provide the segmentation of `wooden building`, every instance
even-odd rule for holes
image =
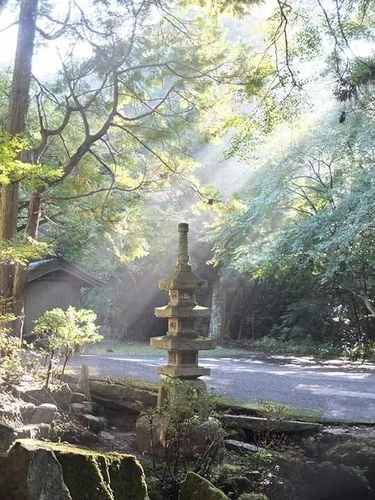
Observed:
[[[28,283],[26,292],[24,336],[30,334],[34,325],[34,321],[43,315],[47,311],[57,307],[66,310],[70,305],[78,309],[81,307],[81,289],[85,287],[93,287],[102,285],[101,282],[78,267],[63,259],[59,258],[53,258],[35,262],[29,264]]]

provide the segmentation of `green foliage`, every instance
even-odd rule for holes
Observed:
[[[0,240],[0,262],[8,264],[17,264],[23,267],[27,267],[28,263],[32,260],[36,260],[40,259],[47,254],[50,248],[46,243],[37,241],[27,236],[23,239],[18,238],[14,241],[4,240]]]
[[[83,13],[78,6],[70,11],[69,28],[62,28],[61,11],[50,3],[43,2],[38,12],[38,34],[49,33],[38,47],[40,57],[47,50],[57,52],[48,74],[36,67],[29,96],[22,96],[28,111],[26,127],[21,136],[11,137],[1,133],[0,142],[1,185],[11,184],[19,193],[20,202],[12,207],[14,214],[19,206],[18,231],[39,232],[39,238],[55,248],[58,253],[76,260],[93,258],[93,250],[104,249],[106,255],[111,254],[111,263],[102,273],[109,274],[118,263],[127,263],[148,255],[150,238],[144,234],[152,225],[147,222],[145,212],[155,205],[155,198],[162,198],[162,212],[166,213],[171,206],[180,209],[182,193],[188,191],[200,199],[209,199],[208,193],[200,190],[199,180],[191,174],[198,165],[192,158],[191,151],[197,144],[221,133],[231,110],[231,97],[243,75],[242,64],[249,60],[245,50],[230,42],[219,16],[199,7],[184,8],[177,2],[137,2],[132,10],[127,2],[109,1],[103,2],[88,2]],[[0,75],[0,114],[2,122],[6,124],[13,79],[8,69]],[[32,212],[27,209],[31,197],[39,202]],[[26,252],[21,263],[37,256]],[[14,303],[18,304],[23,301],[17,296]],[[76,57],[70,57],[73,46]],[[49,45],[57,32],[56,41]],[[3,260],[9,262],[7,253]]]
[[[25,375],[29,378],[38,378],[40,362],[40,355],[24,342],[18,338],[10,334],[12,322],[16,320],[15,315],[8,313],[1,313],[0,318],[0,388],[2,392],[7,392],[12,384],[20,383]],[[0,306],[2,311],[6,310],[7,301],[3,296],[0,300]]]
[[[301,356],[315,356],[323,358],[331,358],[345,355],[346,353],[345,346],[334,344],[330,342],[325,343],[321,341],[319,343],[308,338],[304,338],[302,343],[301,340],[286,339],[267,336],[255,342],[254,347],[260,351],[268,353]]]
[[[69,258],[85,259],[100,245],[115,260],[127,263],[149,254],[149,238],[144,235],[153,226],[148,221],[150,211],[180,210],[181,198],[210,199],[209,193],[201,189],[199,180],[191,173],[200,165],[192,159],[191,151],[201,142],[221,134],[232,110],[231,97],[245,77],[251,80],[250,72],[261,71],[261,65],[254,63],[251,68],[248,48],[229,41],[220,18],[199,7],[180,9],[177,3],[147,2],[141,4],[139,13],[133,17],[123,2],[107,2],[108,7],[99,1],[95,10],[87,9],[87,24],[78,16],[71,19],[73,35],[96,49],[58,67],[55,74],[41,77],[33,83],[33,89],[39,100],[31,100],[28,125],[30,143],[25,154],[38,159],[38,165],[48,165],[53,172],[61,172],[57,179],[41,173],[38,188],[43,194],[40,238],[56,246],[58,252]],[[26,177],[22,181],[22,201],[27,200],[32,188]],[[50,134],[48,147],[42,148],[44,134]],[[108,130],[103,128],[112,111],[114,115]],[[131,35],[131,25],[138,27]],[[19,216],[28,217],[24,209]],[[72,60],[68,51],[66,62]],[[90,143],[97,134],[98,139]]]
[[[0,135],[0,163],[1,167],[0,182],[3,186],[16,181],[23,181],[24,185],[29,189],[33,189],[35,186],[40,185],[48,181],[53,181],[59,179],[62,175],[64,171],[60,168],[51,168],[42,164],[30,164],[19,160],[20,154],[29,147],[28,141],[17,136],[10,136],[4,133]]]
[[[33,332],[36,333],[41,341],[46,341],[46,347],[48,351],[54,351],[67,348],[72,351],[75,347],[81,347],[88,343],[94,343],[100,341],[101,337],[97,331],[98,327],[95,325],[96,315],[94,312],[86,309],[77,310],[73,307],[69,307],[66,311],[56,308],[45,312],[42,317],[36,320]]]
[[[375,117],[363,112],[356,112],[344,126],[327,118],[323,125],[307,130],[301,121],[301,139],[284,144],[284,148],[264,162],[253,174],[250,185],[241,193],[241,208],[222,213],[213,226],[216,233],[214,262],[221,264],[223,271],[233,276],[236,272],[253,280],[252,295],[244,312],[247,323],[253,322],[253,333],[281,335],[284,340],[311,339],[310,349],[314,352],[316,341],[336,345],[366,343],[373,334],[374,312],[372,299],[375,291],[374,273],[375,267],[373,214],[374,182],[374,170],[371,149],[373,129],[370,125]],[[274,301],[268,326],[259,329],[264,303],[258,294],[268,297],[268,301]]]
[[[69,40],[67,52],[57,59],[55,74],[34,79],[25,137],[0,136],[1,183],[21,182],[19,228],[25,227],[27,201],[35,188],[42,197],[40,238],[68,258],[84,261],[111,284],[87,294],[86,302],[98,312],[107,333],[129,340],[149,336],[153,305],[162,298],[155,285],[168,271],[168,263],[174,259],[172,243],[165,250],[165,241],[174,242],[173,224],[183,217],[192,218],[190,204],[200,200],[193,216],[200,226],[203,212],[210,204],[212,225],[209,229],[215,252],[211,262],[219,266],[228,286],[232,313],[225,330],[234,338],[254,340],[266,335],[280,336],[291,345],[306,337],[314,350],[315,342],[364,348],[375,331],[375,266],[373,216],[374,182],[373,151],[374,135],[373,90],[374,70],[373,55],[363,55],[360,49],[374,37],[374,4],[360,1],[327,4],[318,2],[313,14],[310,2],[300,0],[290,5],[281,2],[262,26],[266,48],[253,50],[241,35],[241,43],[230,43],[219,12],[241,14],[251,7],[257,13],[256,1],[141,2],[135,17],[124,1],[89,2],[85,20],[72,11],[69,33],[62,33],[63,41]],[[255,154],[258,158],[248,187],[226,199],[210,187],[202,187],[193,172],[199,164],[189,157],[195,147],[220,136],[227,129],[237,128],[226,156],[238,155],[252,167]],[[45,248],[0,242],[0,261],[25,265],[30,258],[37,258]],[[0,111],[5,116],[11,79],[8,69],[0,74]],[[320,99],[318,89],[328,78],[340,105],[336,108]],[[74,43],[92,47],[72,60],[70,50]],[[51,17],[51,6],[40,10],[39,27]],[[233,111],[233,104],[243,104],[246,111]],[[140,290],[144,303],[135,298],[134,290]],[[267,145],[258,144],[273,133]],[[304,114],[308,106],[315,114]]]
[[[4,388],[4,384],[7,385],[11,383],[19,382],[23,374],[22,355],[22,344],[18,338],[10,336],[6,329],[2,328],[0,330],[0,386]]]

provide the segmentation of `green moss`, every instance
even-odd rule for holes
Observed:
[[[144,500],[148,499],[145,479],[142,467],[134,456],[114,453],[103,454],[72,446],[56,443],[47,443],[31,440],[21,440],[22,444],[30,450],[43,449],[52,450],[55,454],[62,467],[64,481],[70,492],[73,500],[117,500],[125,498],[129,500]]]
[[[248,475],[249,470],[248,466],[240,465],[235,465],[227,463],[222,463],[218,468],[218,475],[215,484],[220,488],[226,493],[229,494],[229,492],[238,496],[242,493],[247,492],[252,490],[252,483],[249,478]]]
[[[64,480],[71,494],[73,500],[115,500],[110,484],[107,460],[100,457],[87,455],[81,455],[74,453],[64,453],[56,452],[56,455],[62,467]]]
[[[192,471],[188,472],[185,480],[181,488],[179,500],[229,500],[227,496],[220,490],[215,487],[211,483]]]
[[[126,499],[133,500],[146,499],[147,495],[147,490],[145,478],[143,471],[138,461],[133,456],[128,456],[126,460],[123,459],[123,455],[117,455],[117,457],[122,457],[116,459],[114,455],[112,455],[112,460],[109,465],[109,475],[111,480],[111,484],[114,492],[120,496],[115,498],[124,498],[124,493],[126,493]]]
[[[70,491],[73,500],[113,500],[124,498],[125,493],[128,500],[138,500],[147,498],[147,490],[142,469],[137,460],[132,456],[127,455],[111,454],[102,455],[96,454],[89,454],[79,455],[68,453],[62,453],[56,452],[57,457],[62,466],[63,470],[64,480]]]
[[[215,408],[219,411],[234,411],[241,414],[267,418],[272,418],[285,419],[309,422],[321,422],[321,410],[310,408],[301,408],[295,407],[281,403],[269,401],[256,401],[247,403],[232,399],[224,398],[218,396],[213,400]]]

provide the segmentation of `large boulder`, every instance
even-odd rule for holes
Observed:
[[[185,480],[182,485],[180,492],[179,500],[230,500],[222,491],[215,487],[212,483],[193,472],[189,471],[186,476]]]
[[[0,483],[0,500],[123,500],[148,500],[145,478],[142,468],[134,456],[114,453],[102,454],[67,445],[30,440],[20,440],[15,443],[8,453],[6,468],[7,474]]]

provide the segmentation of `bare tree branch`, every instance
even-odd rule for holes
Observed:
[[[68,5],[68,11],[64,21],[62,21],[56,20],[45,14],[44,17],[55,24],[60,24],[61,28],[54,32],[47,33],[40,28],[38,27],[36,28],[38,32],[44,39],[49,40],[55,40],[62,36],[66,31],[69,25],[69,23],[71,12],[71,0],[69,0]]]

